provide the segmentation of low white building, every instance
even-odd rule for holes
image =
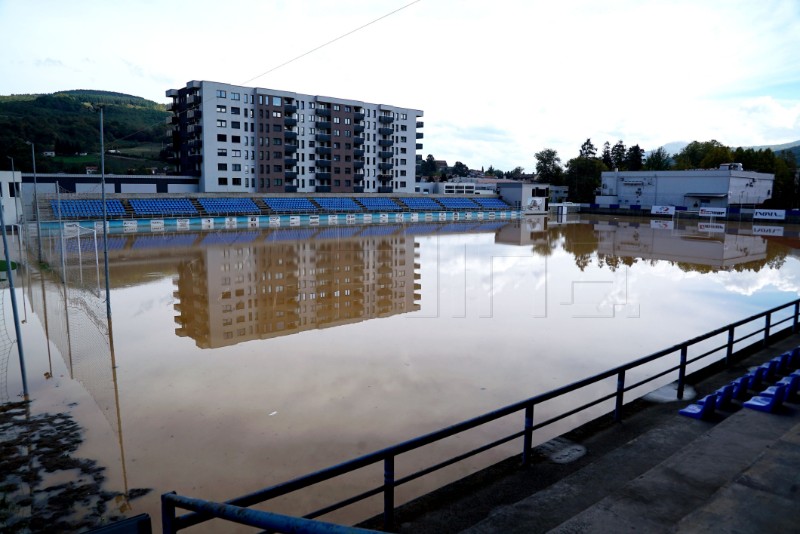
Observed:
[[[18,223],[18,215],[17,198],[21,185],[21,172],[17,171],[13,172],[9,171],[0,171],[0,197],[2,201],[3,216],[6,227]]]
[[[682,206],[691,210],[703,207],[756,206],[771,198],[774,184],[774,175],[743,170],[741,163],[720,164],[719,169],[674,171],[613,171],[603,172],[601,176],[601,186],[594,202],[602,207],[624,207],[639,206],[644,209],[653,206]]]

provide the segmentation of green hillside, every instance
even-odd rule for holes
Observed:
[[[100,165],[99,105],[104,108],[105,150],[117,150],[118,154],[106,156],[106,171],[116,173],[143,172],[150,167],[163,167],[167,165],[161,154],[165,141],[165,120],[169,115],[163,105],[138,97],[121,93],[92,90],[73,90],[47,94],[0,96],[0,170],[11,168],[6,156],[13,156],[16,169],[28,172],[32,171],[31,152],[25,141],[35,142],[38,172],[85,172],[86,165]],[[43,151],[55,151],[57,157],[41,157]]]

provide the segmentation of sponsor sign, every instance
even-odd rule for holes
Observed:
[[[69,222],[71,223],[64,223],[64,237],[74,237],[80,234],[80,228],[79,223]]]
[[[418,214],[416,213],[411,213],[410,216],[410,221],[413,222],[418,222],[419,218]]]
[[[224,227],[227,229],[233,229],[237,228],[237,219],[234,217],[227,217],[225,218]]]
[[[698,223],[698,231],[712,233],[725,233],[725,225],[720,223]]]
[[[438,220],[441,221],[446,221],[447,219],[447,213],[445,212],[440,212],[438,215]]]
[[[177,219],[176,223],[177,225],[177,229],[180,230],[189,230],[190,226],[190,220],[188,219]]]
[[[337,225],[339,224],[339,220],[338,215],[328,215],[328,225]]]
[[[386,213],[382,213],[380,214],[379,215],[379,221],[383,223],[389,222],[389,215]]]
[[[320,216],[318,215],[310,215],[309,218],[309,224],[313,226],[318,226],[320,222]]]
[[[491,219],[495,219],[496,217],[496,213],[494,212],[489,212],[488,214],[488,218]]]
[[[396,213],[395,216],[395,222],[403,222],[405,218],[405,215],[402,213]]]
[[[504,211],[500,213],[500,218],[502,219],[506,219],[507,217],[507,213]]]
[[[701,207],[699,211],[699,216],[712,217],[726,217],[727,209],[723,207]]]
[[[784,227],[780,226],[770,226],[762,225],[760,226],[754,225],[752,229],[753,235],[764,236],[775,236],[780,237],[784,235]]]
[[[433,214],[431,213],[426,213],[424,217],[424,220],[427,221],[432,221],[433,219]]]
[[[460,220],[460,215],[462,215],[458,212],[454,212],[453,216],[453,220],[456,221]]]
[[[363,217],[363,222],[366,223],[371,223],[372,221],[372,214],[364,214]],[[355,223],[355,215],[348,215],[348,223],[354,223]]]
[[[270,227],[279,227],[281,224],[280,216],[275,215],[271,215],[270,217],[269,215],[269,223],[268,223]]]
[[[658,230],[674,230],[674,221],[670,220],[650,220],[650,228]]]
[[[138,222],[135,220],[126,220],[124,221],[123,222],[123,231],[127,233],[134,232],[136,232],[138,228]]]
[[[484,213],[482,212],[478,212],[477,215],[477,219],[482,220],[484,219]]]
[[[514,211],[512,212],[511,213],[511,218],[514,219],[518,217],[518,212]]]
[[[150,221],[150,228],[151,232],[164,231],[164,220],[159,220],[155,219]]]
[[[655,206],[655,205],[651,207],[651,215],[660,215],[671,216],[675,215],[675,206]]]
[[[753,216],[755,220],[756,219],[785,220],[785,210],[758,209],[756,209]]]
[[[101,221],[95,221],[94,226],[95,231],[100,232],[104,231],[103,230],[103,222]],[[106,228],[107,232],[110,228],[110,225],[107,220],[106,224]]]
[[[301,220],[300,216],[290,216],[289,220],[290,226],[299,226],[301,221]]]
[[[248,219],[248,228],[258,228],[259,226],[259,217],[257,216],[249,216]]]
[[[202,218],[201,221],[201,228],[205,230],[214,228],[214,219],[212,218]]]
[[[465,213],[465,219],[467,220],[471,220],[473,218],[473,214],[472,212],[469,212]]]

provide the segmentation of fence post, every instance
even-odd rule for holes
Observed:
[[[682,400],[684,396],[684,392],[686,369],[686,365],[688,349],[687,345],[684,344],[681,348],[678,384],[677,396],[678,400]]]
[[[727,345],[726,358],[725,360],[726,366],[729,366],[733,351],[734,339],[734,326],[731,326],[728,331],[728,341]]]
[[[162,526],[162,534],[172,534],[176,532],[174,527],[175,511],[175,506],[173,502],[167,498],[170,494],[174,496],[175,492],[161,494]]]
[[[768,340],[770,332],[771,320],[771,312],[770,312],[765,315],[765,320],[764,337],[763,342],[764,346],[768,346]]]
[[[617,422],[621,421],[622,417],[622,411],[623,401],[625,382],[625,370],[623,370],[618,373],[617,382],[616,400],[615,407],[614,420]]]
[[[525,407],[524,435],[523,454],[522,462],[523,466],[528,466],[530,463],[530,455],[532,444],[532,434],[534,405],[531,404]]]
[[[394,456],[389,456],[384,461],[384,528],[387,532],[393,530],[394,518],[394,479],[395,475],[394,468]]]
[[[792,333],[796,333],[797,331],[798,322],[798,318],[800,315],[800,301],[796,301],[794,305],[794,309],[792,329]]]

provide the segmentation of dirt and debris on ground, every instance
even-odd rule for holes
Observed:
[[[93,460],[73,456],[82,442],[81,428],[68,413],[31,414],[29,401],[0,405],[0,531],[10,533],[45,532],[72,532],[81,531],[124,519],[120,512],[128,508],[128,501],[148,494],[150,489],[132,489],[126,494],[103,490],[105,468]]]

